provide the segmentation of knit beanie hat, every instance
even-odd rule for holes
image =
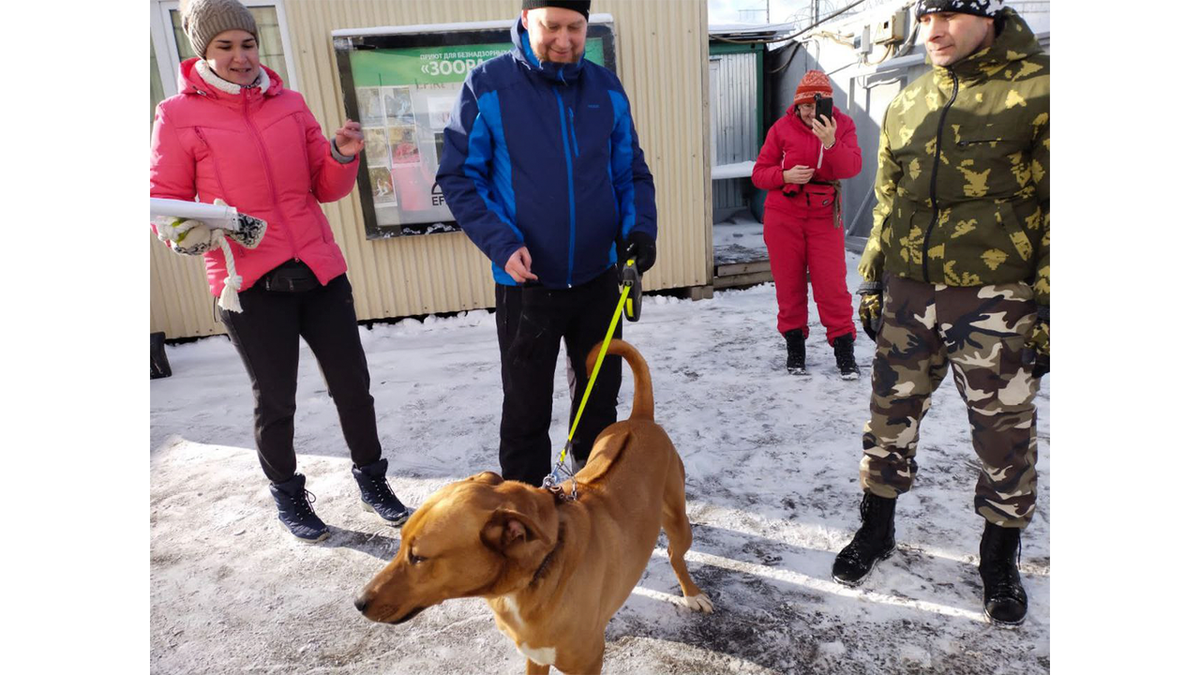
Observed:
[[[810,104],[815,102],[815,94],[820,93],[823,97],[832,98],[833,92],[829,78],[822,71],[811,70],[806,72],[796,90],[793,103],[797,105],[804,103]]]
[[[994,17],[1001,11],[1002,0],[919,0],[916,4],[916,15],[918,19],[926,14],[944,12],[968,14],[989,18]]]
[[[583,15],[585,20],[589,18],[590,0],[523,0],[522,5],[522,10],[528,10],[549,7],[554,7],[567,9],[575,11]]]
[[[236,0],[190,0],[183,9],[182,18],[182,27],[193,50],[201,59],[205,58],[205,51],[210,42],[219,34],[227,30],[240,29],[251,33],[258,41],[258,33],[255,19],[248,9]]]

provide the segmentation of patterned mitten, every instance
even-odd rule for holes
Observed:
[[[173,251],[182,255],[200,255],[211,249],[213,245],[212,231],[200,221],[183,219],[174,219],[169,222],[158,224],[158,235],[161,240],[168,244]]]
[[[226,236],[247,249],[253,249],[260,243],[265,235],[267,224],[264,220],[244,214],[239,213],[236,220],[225,228]],[[228,206],[223,200],[219,198],[213,201],[215,205]]]

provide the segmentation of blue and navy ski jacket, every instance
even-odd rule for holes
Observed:
[[[468,74],[444,136],[443,156],[436,179],[458,224],[492,262],[494,279],[500,284],[517,285],[503,267],[521,245],[529,248],[533,272],[547,288],[564,288],[588,282],[616,263],[616,242],[635,230],[657,237],[654,183],[639,146],[626,95],[615,73],[584,59],[575,64],[540,63],[531,49],[527,33],[518,18],[511,31],[514,50],[480,64]]]

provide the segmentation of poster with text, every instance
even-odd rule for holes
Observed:
[[[505,31],[489,27],[485,30],[425,34],[371,35],[335,38],[335,48],[348,111],[364,124],[366,165],[360,170],[359,184],[369,239],[459,230],[435,180],[444,145],[443,132],[451,117],[466,76],[475,66],[512,50]],[[611,27],[599,29],[608,38],[604,39],[590,29],[585,58],[613,69]],[[436,44],[421,46],[422,41]]]

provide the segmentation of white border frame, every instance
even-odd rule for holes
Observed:
[[[169,97],[178,93],[177,86],[178,60],[177,53],[170,48],[174,40],[167,39],[170,32],[163,24],[163,15],[159,8],[159,0],[150,0],[150,27],[151,39],[157,61],[159,74],[165,96]],[[173,54],[174,58],[170,58]]]
[[[177,94],[177,75],[179,71],[180,63],[170,15],[170,10],[178,10],[179,4],[178,0],[149,0],[150,8],[150,27],[152,40],[155,50],[164,93],[167,97]],[[269,6],[275,9],[280,28],[289,88],[299,90],[299,75],[293,55],[289,28],[283,0],[246,0],[242,3],[249,7],[258,7]]]

